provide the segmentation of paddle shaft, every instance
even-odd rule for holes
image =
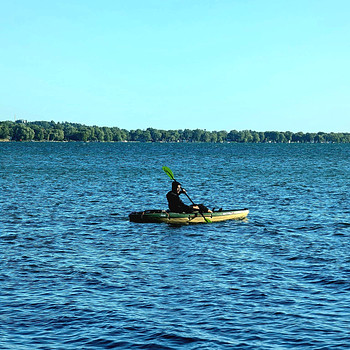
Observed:
[[[182,193],[186,193],[185,194],[189,200],[190,200],[193,205],[196,205],[193,201],[189,196],[186,191]]]

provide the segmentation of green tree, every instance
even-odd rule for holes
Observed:
[[[15,126],[13,130],[13,139],[17,141],[29,141],[34,139],[35,134],[34,130],[30,128],[30,127],[24,124],[19,124]]]
[[[304,142],[304,136],[303,132],[296,132],[298,133],[294,133],[292,138],[293,142]]]
[[[130,134],[128,130],[124,129],[121,129],[120,132],[121,133],[122,141],[128,141],[132,138],[130,138]]]
[[[331,132],[331,133],[327,135],[327,138],[328,142],[337,143],[341,142],[340,141],[340,139],[339,134]]]
[[[130,140],[133,141],[139,141],[141,137],[142,131],[141,129],[137,129],[135,130],[131,130],[130,133]]]
[[[10,137],[10,131],[8,125],[4,123],[1,123],[0,126],[0,139],[9,139]]]
[[[131,136],[131,141],[146,142],[148,142],[152,140],[151,134],[148,130],[144,130],[138,129],[130,132]]]
[[[199,142],[201,139],[203,132],[203,130],[199,129],[195,129],[192,134],[192,140],[195,142]]]
[[[189,142],[192,141],[193,135],[193,131],[189,129],[185,129],[182,134],[183,136],[183,138],[184,140]]]
[[[204,129],[203,133],[202,133],[199,141],[208,143],[209,141],[210,143],[211,137],[210,132],[209,132],[205,130]]]
[[[232,142],[239,142],[240,136],[237,130],[232,130],[228,133],[227,137],[227,141]]]
[[[78,128],[78,129],[71,137],[72,140],[79,141],[88,142],[86,141],[90,140],[91,135],[91,131],[89,128],[85,127],[80,127],[82,128]]]
[[[65,140],[74,140],[74,136],[77,132],[77,128],[72,125],[67,125],[67,123],[64,127],[64,134]]]
[[[214,131],[213,130],[210,134],[210,141],[208,142],[217,143],[218,141],[218,132]]]
[[[60,128],[53,128],[55,129],[51,129],[50,136],[49,134],[50,140],[55,141],[63,141],[64,139],[64,133],[62,129]]]
[[[105,137],[104,131],[100,128],[96,126],[93,126],[91,129],[91,137],[90,135],[91,141],[97,141],[101,142],[104,141],[104,137]]]
[[[254,131],[255,132],[251,132],[252,136],[252,142],[257,143],[261,142],[260,141],[260,138],[259,133]]]
[[[314,142],[314,139],[316,135],[315,133],[306,133],[304,136],[305,143],[306,142]]]
[[[227,135],[228,135],[227,131],[221,130],[223,131],[219,131],[217,134],[217,142],[223,142],[227,141]]]
[[[289,131],[288,131],[284,132],[284,133],[286,140],[286,142],[290,142],[292,141],[293,133]]]
[[[155,142],[161,141],[162,139],[162,132],[156,129],[152,128],[148,128],[147,131],[149,132],[151,136],[151,140]]]
[[[115,127],[111,129],[112,133],[112,141],[114,141],[118,142],[123,141],[121,133],[121,130],[119,128]]]
[[[321,132],[318,132],[315,137],[315,142],[320,143],[324,143],[325,141],[325,133]]]
[[[103,127],[102,130],[104,134],[104,141],[109,142],[111,142],[113,139],[113,134],[111,128],[105,127]]]
[[[349,143],[350,141],[350,133],[341,133],[341,141],[339,142],[345,143]]]
[[[287,138],[286,138],[284,133],[283,132],[279,132],[278,134],[277,141],[279,143],[287,143]]]
[[[279,132],[275,131],[266,131],[265,133],[266,141],[269,142],[277,143],[279,140]]]
[[[31,127],[35,133],[34,138],[35,141],[40,141],[44,140],[45,135],[44,130],[41,126],[33,124],[32,123]]]
[[[147,130],[143,130],[143,131],[139,140],[139,141],[144,142],[148,142],[152,141],[152,137],[150,132]]]
[[[259,135],[260,142],[266,142],[265,132],[260,132],[258,133]]]
[[[166,131],[166,141],[171,142],[175,142],[179,140],[179,132],[176,130],[170,130]]]
[[[244,143],[248,143],[253,141],[253,137],[250,131],[248,130],[244,130],[240,132],[239,133],[239,142]]]

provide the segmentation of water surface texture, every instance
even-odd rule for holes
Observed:
[[[166,144],[110,143],[1,143],[0,148],[0,292],[0,349],[256,349],[343,349],[349,347],[350,297],[350,144]],[[138,224],[128,222],[128,213],[145,209],[162,209],[167,207],[165,195],[171,187],[171,181],[161,169],[163,165],[169,166],[194,200],[216,208],[250,208],[249,221],[230,221],[221,223],[174,227],[163,224]]]

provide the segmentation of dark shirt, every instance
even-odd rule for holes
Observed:
[[[168,201],[169,208],[171,212],[181,213],[183,212],[187,213],[191,213],[193,212],[193,208],[183,203],[184,202],[180,199],[179,194],[169,191],[166,196]]]

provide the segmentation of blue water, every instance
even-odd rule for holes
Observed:
[[[327,349],[350,348],[350,144],[216,144],[46,143],[0,143],[0,257],[0,349]],[[137,224],[128,222],[128,213],[136,210],[166,208],[166,193],[172,184],[161,168],[164,164],[170,167],[194,200],[212,207],[228,209],[249,207],[249,221],[230,221],[221,223],[174,227],[163,224]]]

